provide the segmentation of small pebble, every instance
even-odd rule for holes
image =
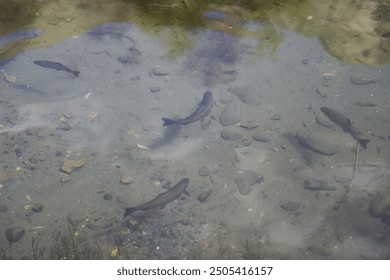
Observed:
[[[38,213],[42,211],[43,209],[43,204],[41,203],[36,203],[31,209],[34,213]]]
[[[4,77],[5,81],[10,82],[8,83],[13,83],[17,81],[17,80],[16,76],[12,75],[5,75]]]
[[[150,86],[149,91],[153,93],[157,93],[157,92],[161,91],[161,88],[157,87],[151,87]]]
[[[207,190],[209,191],[202,192],[202,193],[198,195],[198,200],[203,203],[203,201],[204,203],[211,194],[212,192],[212,190]]]
[[[66,131],[70,130],[71,128],[70,124],[67,122],[61,122],[58,127],[60,129]]]
[[[302,64],[307,65],[309,62],[309,60],[307,59],[303,59],[302,62]]]
[[[272,116],[271,120],[281,120],[281,116],[278,114],[276,114]]]
[[[199,175],[203,177],[209,176],[210,173],[208,168],[203,166],[203,168],[202,166],[199,170]]]
[[[105,193],[103,196],[104,199],[108,201],[111,200],[112,200],[113,196],[109,193]]]
[[[133,183],[134,180],[133,176],[132,176],[128,174],[123,174],[121,177],[120,182],[121,184],[128,185],[132,183]]]
[[[80,158],[76,160],[70,160],[66,159],[63,164],[61,168],[61,172],[62,171],[68,174],[72,173],[75,169],[80,168],[86,163],[86,159],[84,158]]]

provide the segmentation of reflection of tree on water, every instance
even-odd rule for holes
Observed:
[[[123,2],[119,0],[106,2],[90,0],[78,1],[41,1],[38,6],[35,1],[23,1],[19,3],[12,1],[0,1],[2,8],[0,15],[0,34],[8,34],[19,29],[37,28],[45,31],[42,35],[27,41],[15,48],[15,44],[9,45],[15,51],[1,50],[9,57],[27,48],[41,47],[48,44],[52,44],[70,36],[86,31],[95,25],[104,22],[113,21],[132,22],[144,31],[158,37],[169,47],[168,53],[181,53],[187,48],[193,45],[192,39],[187,32],[200,27],[240,36],[252,36],[260,40],[265,37],[270,38],[269,42],[277,44],[280,38],[274,28],[251,31],[247,24],[253,22],[285,27],[309,36],[318,36],[325,47],[331,54],[348,63],[361,63],[371,65],[385,64],[390,61],[389,49],[390,15],[390,5],[385,2],[368,0],[352,1],[317,1],[313,0],[293,1],[282,0],[276,1],[223,1],[223,5],[218,1],[173,0],[157,1],[144,1],[136,0]],[[168,34],[164,30],[168,26],[172,34]],[[257,54],[264,53],[258,50]]]
[[[188,54],[188,67],[194,72],[200,73],[203,83],[207,86],[211,86],[222,80],[231,80],[235,78],[234,64],[238,61],[242,47],[238,41],[238,38],[234,36],[220,32],[210,31],[205,31],[201,36],[196,47]]]
[[[385,36],[390,30],[390,5],[382,2],[368,0],[356,1],[327,1],[325,2],[313,1],[308,2],[303,11],[301,8],[298,14],[295,10],[285,10],[281,17],[284,26],[309,36],[318,36],[320,40],[329,53],[346,63],[352,63],[372,65],[382,65],[390,62],[390,46],[389,39]]]

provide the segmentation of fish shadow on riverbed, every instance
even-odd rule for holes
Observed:
[[[149,146],[150,149],[156,149],[164,146],[170,143],[177,137],[180,132],[182,128],[182,126],[180,125],[170,125],[172,126],[168,126],[165,130],[163,136],[157,139],[150,145]]]
[[[301,155],[307,166],[313,166],[312,155],[310,151],[309,151],[301,145],[299,143],[297,140],[296,135],[288,132],[287,133],[283,133],[283,138],[285,138]]]

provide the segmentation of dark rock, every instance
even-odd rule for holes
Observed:
[[[38,213],[42,211],[44,206],[43,205],[42,203],[35,203],[33,207],[31,209],[34,213]]]
[[[329,185],[329,184],[327,181],[314,179],[315,178],[313,178],[305,180],[303,185],[305,189],[312,190],[323,190],[332,191],[337,189],[337,187]]]
[[[15,151],[15,153],[18,158],[22,157],[22,152],[20,148],[16,148]]]
[[[34,164],[38,164],[38,161],[36,157],[34,156],[33,156],[29,158],[30,163]]]
[[[302,64],[306,65],[310,62],[309,61],[308,59],[304,59],[300,62],[302,62]]]
[[[0,213],[6,213],[8,210],[8,208],[6,204],[0,204]]]
[[[300,208],[300,204],[299,202],[291,201],[287,200],[289,201],[285,201],[281,204],[281,208],[286,211],[292,211],[290,212],[298,210],[299,206]]]
[[[252,186],[255,184],[261,183],[263,180],[263,176],[260,174],[254,171],[250,170],[245,170],[239,176],[235,178],[235,181],[238,187],[240,194],[244,195],[248,195],[252,190]]]
[[[204,203],[211,194],[212,192],[212,190],[207,190],[209,191],[202,192],[202,193],[198,195],[198,200],[203,203],[203,201]]]
[[[199,171],[199,175],[203,177],[205,177],[209,176],[210,172],[208,168],[204,166],[200,168]]]
[[[153,86],[154,87],[150,87],[149,90],[149,91],[153,93],[157,93],[157,92],[161,91],[161,88]]]
[[[106,201],[112,200],[113,197],[112,194],[108,193],[105,193],[103,196],[104,200],[108,200]]]
[[[228,104],[223,111],[220,116],[219,120],[221,124],[221,125],[226,126],[232,125],[238,123],[241,119],[241,113],[240,109],[236,106],[232,104]]]
[[[58,130],[59,129],[66,131],[70,130],[71,128],[70,124],[69,123],[64,121],[65,122],[61,122],[58,126]]]
[[[18,241],[24,236],[25,232],[25,230],[19,227],[13,227],[8,229],[7,229],[5,233],[6,239],[11,243],[17,242]]]

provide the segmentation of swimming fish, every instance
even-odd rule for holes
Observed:
[[[333,109],[326,107],[320,107],[321,111],[333,122],[343,129],[343,131],[349,133],[353,138],[357,140],[360,145],[366,150],[367,146],[369,139],[365,139],[361,138],[360,139],[361,133],[357,128],[355,128],[349,118],[346,117],[341,113]]]
[[[41,67],[48,68],[60,71],[65,71],[71,73],[77,77],[79,77],[79,71],[75,71],[60,63],[51,61],[43,60],[37,60],[32,62],[35,64],[41,66]]]
[[[203,97],[201,101],[197,106],[195,110],[192,114],[187,117],[180,119],[175,119],[177,120],[166,118],[161,118],[164,122],[163,126],[166,126],[176,124],[184,125],[195,122],[203,118],[209,114],[212,108],[213,104],[213,97],[211,92],[210,91],[206,91],[203,96]]]
[[[134,212],[139,210],[143,210],[143,211],[159,207],[163,207],[168,203],[174,200],[180,196],[185,190],[188,186],[189,180],[188,178],[184,178],[178,183],[170,189],[168,191],[161,193],[151,200],[138,206],[126,208],[125,211],[124,217],[126,217],[130,215]]]

